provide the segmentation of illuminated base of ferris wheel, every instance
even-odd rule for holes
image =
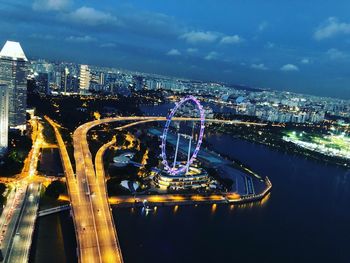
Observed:
[[[200,189],[207,189],[211,186],[210,182],[210,178],[208,174],[204,169],[193,166],[188,167],[188,172],[184,172],[180,174],[174,175],[165,170],[161,171],[154,177],[154,181],[157,186],[162,190],[177,190]],[[181,163],[180,166],[181,168]]]

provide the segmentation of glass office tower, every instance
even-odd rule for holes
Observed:
[[[6,84],[8,88],[9,96],[9,126],[12,128],[18,128],[25,129],[26,119],[27,79],[27,59],[19,43],[11,41],[7,41],[2,49],[0,53],[0,84]]]

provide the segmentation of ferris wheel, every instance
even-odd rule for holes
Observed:
[[[205,124],[205,113],[203,108],[198,99],[193,96],[188,96],[183,98],[175,104],[175,107],[171,111],[167,117],[166,123],[163,132],[162,137],[161,152],[162,162],[166,171],[172,175],[179,175],[185,173],[187,173],[190,166],[193,163],[197,156],[203,139]],[[191,147],[193,136],[186,135],[178,133],[174,160],[172,168],[167,160],[166,145],[167,137],[169,129],[172,119],[179,108],[186,102],[192,102],[199,111],[200,119],[200,128],[197,143],[191,157]],[[189,139],[189,144],[186,164],[183,166],[176,167],[176,160],[178,152],[180,138],[181,136]]]

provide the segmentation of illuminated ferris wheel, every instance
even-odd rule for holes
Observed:
[[[190,166],[196,158],[200,148],[202,141],[204,133],[205,123],[205,115],[204,110],[202,106],[198,100],[193,96],[188,96],[183,98],[178,102],[176,104],[167,117],[167,120],[163,132],[162,136],[161,153],[162,161],[164,168],[169,174],[174,175],[179,175],[185,173],[187,173]],[[168,132],[172,119],[179,108],[186,102],[192,102],[199,111],[200,119],[200,128],[199,133],[198,140],[193,153],[191,157],[191,147],[193,136],[186,135],[178,133],[177,136],[177,140],[174,159],[172,167],[168,163],[166,149],[166,144]],[[180,138],[182,136],[189,140],[188,152],[187,157],[187,163],[183,166],[176,167],[179,144]]]

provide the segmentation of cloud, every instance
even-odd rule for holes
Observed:
[[[329,17],[326,21],[326,22],[319,26],[317,30],[315,31],[313,35],[316,40],[321,40],[333,37],[342,34],[350,34],[350,23],[339,22],[338,18],[334,17]]]
[[[65,16],[65,18],[69,19],[73,22],[80,24],[84,24],[92,26],[111,24],[118,24],[119,22],[117,18],[109,13],[103,12],[90,7],[83,6]]]
[[[217,52],[213,51],[211,52],[210,52],[203,58],[206,60],[213,60],[217,59],[219,54]]]
[[[271,49],[275,47],[275,44],[271,42],[267,42],[264,47],[270,49]]]
[[[237,44],[242,42],[243,40],[244,39],[237,35],[234,35],[230,36],[225,36],[221,39],[220,43],[223,44]]]
[[[179,39],[183,39],[189,43],[193,44],[202,43],[211,43],[217,40],[218,36],[218,34],[217,33],[206,31],[208,32],[200,31],[193,31],[182,34]]]
[[[326,52],[326,53],[328,57],[332,60],[340,60],[345,59],[349,57],[349,55],[343,52],[338,50],[339,49],[332,48],[330,49]]]
[[[269,26],[269,23],[265,21],[264,21],[260,23],[258,27],[258,31],[262,32],[263,31]]]
[[[303,64],[310,64],[311,63],[310,59],[306,58],[302,58],[304,59],[301,59],[300,63]]]
[[[103,48],[111,48],[116,47],[116,44],[114,43],[104,43],[100,44],[100,47]]]
[[[73,42],[78,42],[83,43],[92,42],[96,41],[96,39],[90,36],[86,35],[84,36],[70,36],[65,39],[66,41]]]
[[[168,51],[167,54],[167,55],[172,56],[177,56],[181,55],[181,52],[179,50],[175,49],[172,49]]]
[[[299,71],[299,69],[296,65],[290,64],[286,64],[284,65],[279,69],[282,71],[286,71],[284,72],[291,71]]]
[[[185,50],[189,53],[194,53],[198,52],[198,49],[196,48],[187,48],[187,50]]]
[[[34,0],[33,4],[32,5],[33,10],[42,11],[58,11],[65,10],[70,4],[70,0]]]
[[[120,15],[118,17],[122,23],[123,26],[130,32],[134,33],[138,35],[143,35],[150,36],[163,39],[166,37],[172,39],[177,38],[186,31],[176,18],[167,15],[162,13],[152,12],[148,12],[132,9],[131,10]]]
[[[262,63],[260,64],[253,64],[252,63],[251,68],[259,70],[268,70],[268,68]]]
[[[29,36],[32,38],[37,39],[48,40],[52,40],[56,38],[53,35],[49,34],[40,34],[34,33]]]

